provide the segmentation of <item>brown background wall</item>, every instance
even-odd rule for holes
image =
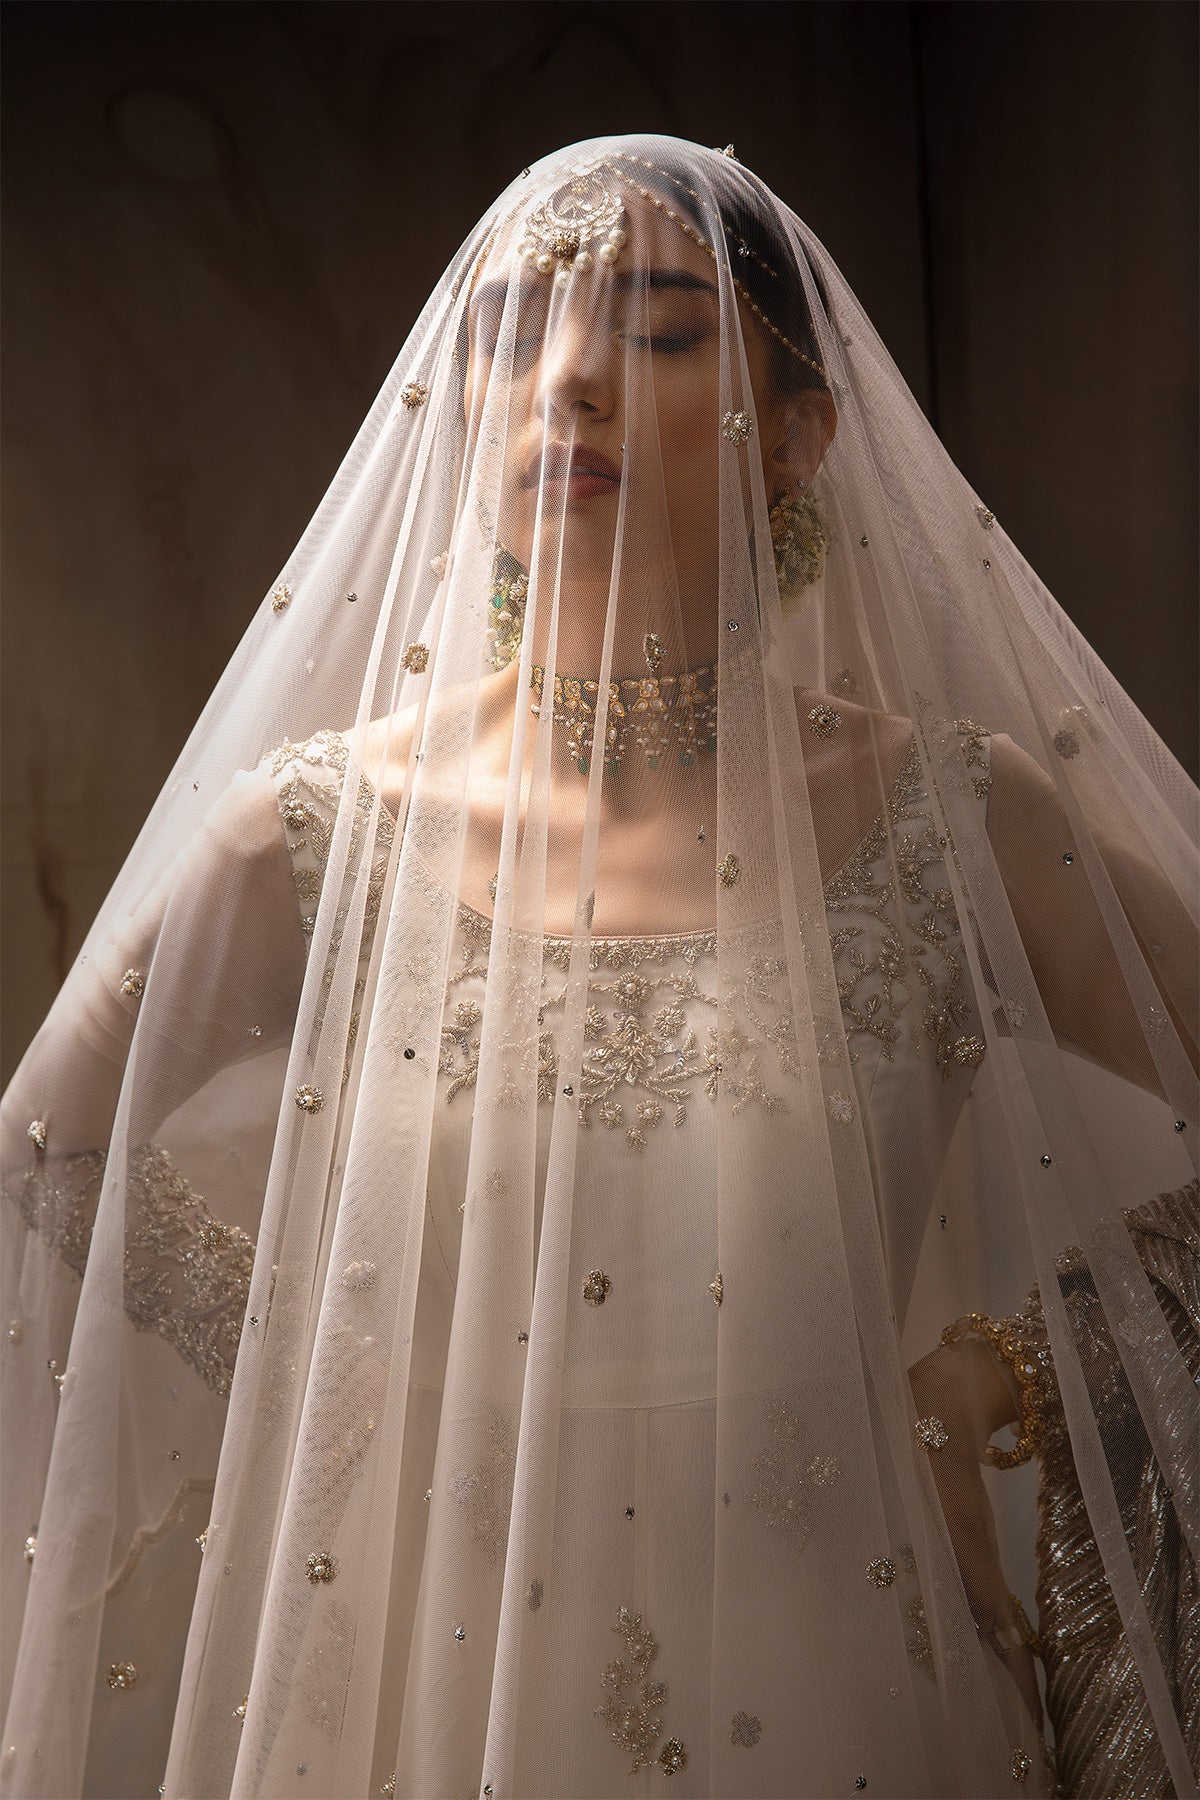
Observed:
[[[4,1079],[43,1016],[208,693],[319,499],[445,261],[502,183],[533,157],[590,133],[646,128],[736,148],[815,230],[839,262],[957,463],[1180,759],[1196,771],[1196,7],[1173,0],[757,3],[300,4],[26,4],[5,8],[3,211],[5,223]]]

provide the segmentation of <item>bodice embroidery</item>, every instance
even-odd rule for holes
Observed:
[[[683,1126],[693,1102],[725,1092],[737,1113],[751,1104],[769,1111],[786,1106],[783,1078],[799,1074],[799,1060],[776,930],[768,925],[738,929],[739,972],[730,1024],[718,1027],[715,983],[716,931],[592,939],[579,1110],[582,1124],[622,1132],[631,1150],[644,1151],[659,1125]],[[837,990],[851,1064],[869,1047],[889,1063],[906,1047],[915,1056],[928,1044],[943,1081],[978,1067],[987,1052],[964,969],[959,920],[945,874],[946,841],[929,806],[918,745],[913,738],[881,811],[856,849],[823,886]],[[283,743],[266,759],[275,781],[305,935],[311,938],[330,851],[341,782],[348,766],[349,746],[343,734],[324,729],[302,744]],[[439,1073],[447,1105],[476,1084],[491,925],[487,917],[460,900],[441,1033]],[[537,1087],[539,1101],[552,1105],[558,1091],[557,1025],[567,992],[557,976],[569,967],[570,939],[550,936],[543,939],[543,992],[538,1014]],[[378,807],[356,992],[361,995],[396,822],[382,805]],[[955,723],[976,799],[985,800],[990,785],[988,732],[969,719]],[[356,862],[376,799],[370,782],[360,774],[347,857],[348,872]],[[837,1034],[832,1020],[817,1020],[820,1055],[833,1057]],[[348,915],[348,891],[335,919],[326,984]],[[345,1082],[359,1019],[351,1015]]]

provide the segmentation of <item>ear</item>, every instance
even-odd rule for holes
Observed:
[[[838,415],[832,396],[824,390],[805,389],[777,400],[770,432],[763,437],[763,462],[764,480],[773,493],[785,488],[809,489],[837,429]]]

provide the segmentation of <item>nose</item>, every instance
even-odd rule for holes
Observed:
[[[540,361],[538,397],[548,416],[570,417],[582,413],[598,419],[611,419],[619,402],[621,361],[618,347],[607,321],[599,315],[593,294],[581,294],[569,288],[554,294]]]

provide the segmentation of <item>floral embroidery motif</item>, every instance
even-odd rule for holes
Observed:
[[[308,1581],[314,1585],[331,1583],[337,1576],[337,1563],[329,1552],[323,1551],[308,1555],[306,1566]]]
[[[906,1610],[906,1616],[913,1629],[912,1635],[906,1638],[906,1648],[918,1666],[932,1679],[936,1679],[932,1640],[928,1625],[923,1598],[918,1594],[911,1601]]]
[[[854,1104],[849,1095],[844,1092],[835,1090],[830,1093],[827,1099],[827,1109],[831,1118],[839,1124],[847,1125],[853,1121],[855,1114]]]
[[[684,1768],[688,1761],[688,1753],[679,1738],[671,1737],[664,1742],[657,1759],[660,1765],[668,1776]]]
[[[824,888],[839,995],[848,1040],[864,1034],[878,1041],[884,1058],[892,1061],[900,1038],[899,1019],[919,990],[925,991],[920,1030],[933,1043],[935,1063],[945,1082],[961,1067],[977,1068],[987,1051],[983,1039],[965,1031],[972,1020],[970,993],[960,953],[961,929],[949,887],[926,888],[925,870],[944,871],[944,850],[931,811],[920,805],[925,796],[919,748],[915,737],[898,773],[885,811],[879,815],[855,853]],[[967,738],[964,755],[969,767],[983,767],[985,774],[972,777],[976,798],[984,798],[989,788],[987,733],[968,720],[959,720],[956,729]],[[869,945],[878,938],[875,955],[865,954],[860,939]],[[895,843],[894,873],[888,871],[888,851]]]
[[[124,1257],[126,1312],[137,1328],[157,1331],[195,1368],[206,1384],[222,1395],[229,1393],[255,1254],[254,1242],[241,1230],[218,1222],[163,1149],[150,1143],[130,1151],[127,1169],[127,1211],[131,1220]],[[41,1164],[6,1182],[6,1190],[21,1212],[27,1227],[36,1231],[75,1274],[83,1276],[107,1159],[105,1151],[91,1151]]]
[[[764,1410],[771,1429],[771,1443],[754,1457],[752,1465],[758,1484],[745,1496],[749,1504],[764,1515],[768,1528],[789,1539],[797,1551],[804,1549],[814,1525],[814,1505],[811,1492],[830,1486],[840,1475],[840,1465],[835,1457],[818,1453],[809,1455],[801,1446],[806,1430],[786,1396],[770,1396]]]
[[[611,1280],[603,1270],[592,1270],[583,1287],[583,1297],[588,1304],[595,1306],[603,1305],[612,1286]]]
[[[659,1650],[653,1635],[643,1626],[641,1613],[633,1613],[623,1604],[618,1610],[618,1623],[612,1629],[623,1637],[629,1661],[615,1658],[606,1665],[600,1682],[609,1695],[593,1712],[610,1725],[613,1741],[633,1758],[630,1775],[654,1761],[656,1743],[662,1731],[661,1713],[666,1697],[666,1683],[650,1679],[649,1672]],[[683,1762],[673,1760],[684,1750],[678,1739],[668,1739],[659,1758],[668,1773],[667,1760],[682,1768]]]
[[[819,738],[828,738],[840,725],[842,721],[841,713],[835,708],[823,704],[810,710],[807,715],[811,730]]]
[[[110,1664],[106,1677],[107,1683],[112,1690],[128,1689],[136,1685],[138,1678],[138,1670],[130,1661]]]
[[[692,1099],[727,1097],[734,1117],[749,1107],[786,1111],[787,1100],[773,1075],[800,1076],[795,1026],[782,994],[787,968],[770,926],[737,928],[746,949],[733,1016],[718,1028],[716,995],[702,987],[697,973],[716,958],[716,932],[592,940],[582,1067],[574,1098],[583,1126],[622,1132],[630,1149],[644,1154],[662,1125],[683,1126]],[[841,1059],[843,1032],[856,1062],[855,1038],[873,1039],[890,1062],[904,1042],[929,1042],[942,1080],[977,1069],[987,1052],[973,1012],[952,891],[945,883],[945,849],[925,800],[920,751],[914,737],[882,810],[851,857],[825,885],[824,896],[841,1017],[814,1020],[821,1060]],[[348,768],[349,745],[338,732],[322,731],[302,745],[285,744],[271,756],[306,934],[314,928],[338,803],[337,780]],[[484,991],[491,943],[492,921],[461,901],[457,904],[457,961],[449,975],[437,1065],[448,1104],[477,1085]],[[553,989],[554,970],[569,970],[570,939],[543,938],[543,992],[536,1036],[499,1047],[506,1056],[494,1104],[521,1104],[535,1089],[539,1104],[554,1104],[559,1094],[556,1013],[566,1002],[566,988]],[[395,823],[380,807],[357,986],[361,990]],[[969,719],[955,722],[977,798],[987,795],[988,733]],[[356,801],[349,866],[357,861],[360,836],[372,810],[373,791],[364,776]],[[855,1097],[838,1089],[826,1099],[831,1119],[846,1126],[855,1118]],[[901,1019],[917,999],[919,1022],[905,1040]],[[393,1036],[408,1053],[410,1028],[400,1021]],[[414,962],[409,971],[418,983],[437,975]],[[340,942],[345,906],[336,920],[331,955]],[[478,994],[461,998],[461,983],[477,982]]]
[[[293,877],[300,908],[300,927],[307,939],[312,936],[331,851],[342,785],[349,765],[349,743],[341,733],[323,729],[301,744],[285,740],[264,759],[275,784],[278,807],[293,868]],[[369,828],[375,792],[366,777],[361,775],[354,805],[338,910],[335,915],[325,975],[327,986],[332,977],[332,966],[342,943],[365,836]],[[378,811],[367,886],[358,969],[354,986],[356,997],[365,991],[367,962],[379,913],[395,826],[391,814],[381,805]],[[350,1019],[342,1083],[349,1079],[349,1060],[359,1020],[357,1012]],[[323,1025],[325,1008],[322,1002],[314,1018],[314,1032]]]
[[[449,1490],[462,1508],[473,1543],[482,1550],[493,1565],[507,1544],[510,1519],[515,1458],[510,1426],[504,1417],[497,1413],[486,1427],[487,1442],[482,1457],[473,1469],[456,1474],[450,1481]]]
[[[352,1292],[365,1292],[370,1290],[376,1281],[377,1265],[369,1260],[357,1260],[347,1264],[342,1273],[341,1280],[343,1287]]]
[[[761,1735],[761,1722],[758,1717],[749,1715],[744,1711],[738,1711],[733,1717],[731,1723],[731,1743],[736,1746],[749,1748],[757,1744]]]
[[[976,798],[983,799],[990,792],[991,782],[988,753],[984,741],[991,733],[970,719],[957,719],[954,728],[965,740],[961,750],[968,769],[978,769],[982,772],[971,777]]]

